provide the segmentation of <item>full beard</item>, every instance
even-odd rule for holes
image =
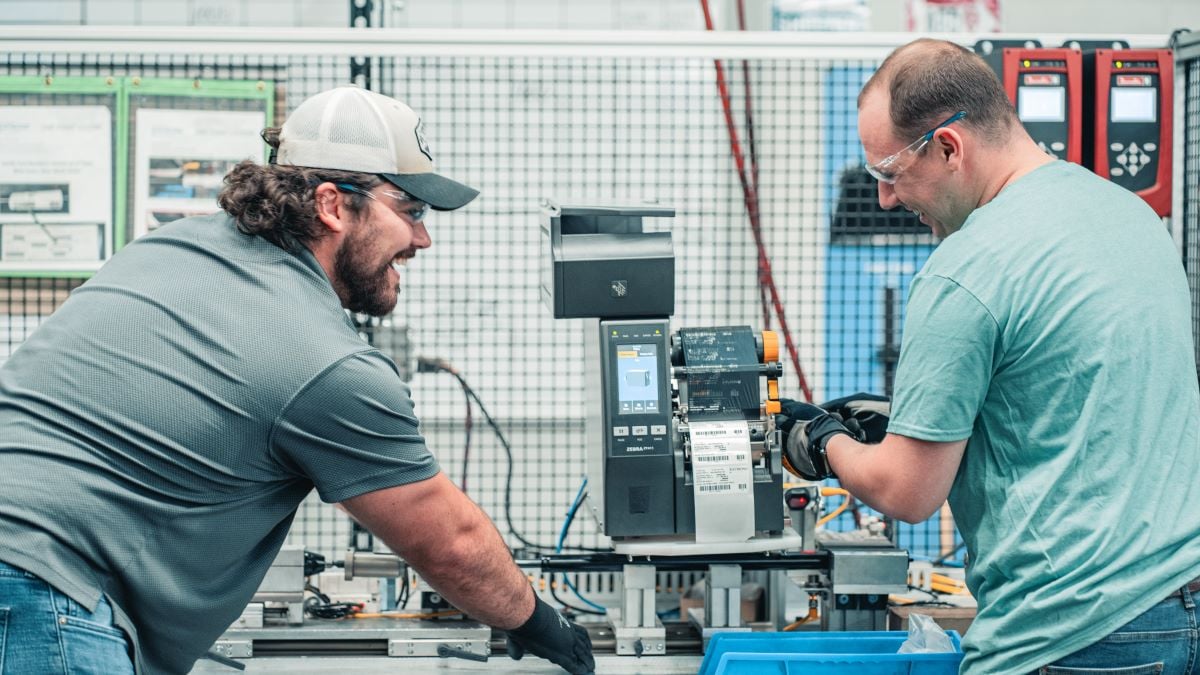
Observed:
[[[398,290],[389,278],[390,260],[382,265],[378,265],[371,249],[361,237],[345,241],[335,255],[334,270],[339,281],[343,306],[350,311],[378,317],[387,315],[394,309],[398,299]]]

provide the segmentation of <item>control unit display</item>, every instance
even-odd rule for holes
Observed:
[[[1119,87],[1112,90],[1110,102],[1110,118],[1112,122],[1156,122],[1157,90],[1150,87]]]
[[[1022,122],[1063,122],[1066,118],[1066,90],[1062,87],[1055,86],[1049,87],[1023,86],[1018,89],[1018,115]]]
[[[633,414],[656,413],[660,410],[658,379],[658,356],[657,345],[650,343],[621,345],[617,347],[618,414]]]

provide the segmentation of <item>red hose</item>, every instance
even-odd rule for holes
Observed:
[[[798,352],[787,324],[781,300],[775,284],[761,229],[757,188],[757,161],[753,163],[753,185],[747,175],[745,162],[732,112],[730,100],[723,69],[719,60],[714,60],[718,90],[730,139],[730,145],[742,190],[757,251],[760,295],[764,303],[764,317],[768,316],[765,305],[768,294],[784,338],[786,347],[797,375],[800,388],[806,401],[812,403],[813,397],[800,363]],[[707,30],[712,31],[714,27],[708,0],[700,0]],[[747,108],[747,122],[751,122],[750,110],[748,66],[746,64]],[[739,19],[744,23],[744,10],[739,0]],[[748,137],[753,150],[753,131]]]

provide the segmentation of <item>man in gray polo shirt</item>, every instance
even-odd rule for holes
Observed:
[[[537,598],[488,517],[446,478],[423,443],[408,390],[392,361],[360,339],[345,310],[384,316],[393,309],[405,263],[431,243],[423,222],[426,209],[457,210],[478,192],[435,173],[416,113],[398,101],[351,86],[316,94],[298,107],[281,129],[263,133],[275,155],[268,167],[244,161],[229,174],[219,200],[223,213],[174,222],[124,248],[36,331],[0,369],[0,660],[7,672],[133,672],[186,672],[238,615],[253,594],[288,532],[298,505],[314,487],[325,502],[338,503],[401,555],[453,604],[481,621],[509,631],[511,652],[531,651],[579,674],[594,669],[588,634]]]

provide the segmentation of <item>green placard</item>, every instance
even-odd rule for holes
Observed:
[[[0,77],[0,198],[0,277],[88,277],[114,252],[124,228],[125,161],[127,144],[123,111],[122,83],[118,77]]]
[[[128,229],[123,227],[115,234],[118,247],[174,219],[217,211],[216,197],[226,173],[238,162],[247,159],[265,161],[266,148],[258,133],[274,120],[274,85],[265,81],[129,78],[124,78],[123,88],[127,115],[128,157],[127,177]]]

